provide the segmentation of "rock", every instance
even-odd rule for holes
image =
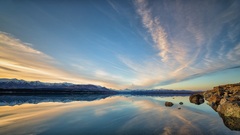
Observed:
[[[178,103],[181,105],[183,105],[183,102]]]
[[[240,101],[240,98],[238,96],[234,96],[226,99],[228,99],[228,101],[232,102],[236,101]]]
[[[212,102],[211,105],[209,102],[208,104],[216,111],[217,111],[218,105]]]
[[[172,102],[165,102],[165,105],[166,107],[170,107],[174,105]]]
[[[217,111],[225,116],[234,117],[240,118],[240,102],[238,101],[232,102],[228,101],[222,104],[217,107]]]
[[[228,91],[224,92],[224,98],[228,98],[230,96],[228,94],[230,93],[226,92]]]
[[[240,123],[239,125],[240,121],[240,118],[235,117],[231,117],[223,115],[224,114],[219,113],[219,115],[223,120],[224,125],[229,128],[229,129],[234,130],[240,131]]]
[[[221,105],[227,102],[227,100],[228,99],[224,98],[222,99],[221,99],[219,104]]]
[[[221,99],[222,98],[218,95],[212,95],[209,99],[208,97],[208,101],[211,105],[213,103],[217,105],[218,105]]]
[[[223,120],[225,125],[230,129],[233,130],[240,130],[240,87],[240,83],[236,83],[238,84],[230,84],[218,86],[213,88],[213,90],[209,90],[204,92],[203,94],[205,99],[207,100],[209,105],[216,111],[217,111]]]
[[[203,103],[204,103],[204,99],[203,95],[199,94],[194,94],[189,97],[190,102],[195,104],[199,105]]]
[[[180,110],[182,108],[179,107],[178,109]]]

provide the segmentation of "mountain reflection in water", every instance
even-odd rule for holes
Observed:
[[[113,96],[103,95],[87,95],[81,96],[78,95],[74,96],[0,96],[0,133],[5,135],[10,134],[232,134],[239,134],[239,131],[233,131],[227,128],[217,113],[205,103],[200,105],[190,104],[188,96],[163,96],[159,97],[141,96],[125,96],[117,95]],[[175,104],[171,107],[165,107],[165,101],[169,101]],[[179,102],[183,102],[183,105],[179,105]]]

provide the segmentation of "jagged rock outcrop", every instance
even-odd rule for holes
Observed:
[[[221,117],[223,118],[224,124],[228,127],[233,130],[240,130],[240,124],[238,123],[240,118],[240,83],[236,83],[238,84],[233,84],[221,85],[213,88],[213,90],[209,90],[203,93],[204,97],[208,102],[208,103],[214,110],[218,112]],[[237,123],[236,121],[237,119]]]
[[[192,103],[197,104],[195,105],[199,105],[203,103],[204,103],[204,96],[200,94],[193,94],[189,97],[189,101]]]
[[[216,97],[225,98],[229,98],[233,97],[236,98],[234,97],[240,98],[240,83],[236,83],[238,84],[233,84],[221,85],[213,88],[213,90],[209,90],[203,93],[204,97],[206,100],[210,100],[211,102],[211,99],[208,99],[214,96]]]

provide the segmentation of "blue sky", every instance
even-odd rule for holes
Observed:
[[[154,0],[150,1],[144,0],[109,0],[105,1],[93,0],[72,0],[68,1],[64,0],[45,0],[41,1],[35,0],[11,1],[0,1],[0,74],[0,78],[15,78],[29,80],[37,80],[49,82],[68,82],[84,84],[95,84],[117,89],[123,89],[127,88],[134,89],[160,88],[177,89],[190,89],[195,90],[210,89],[216,85],[240,82],[240,76],[240,1],[236,0],[210,1],[212,0],[202,1],[164,1]]]

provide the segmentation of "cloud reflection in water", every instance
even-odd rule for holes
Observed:
[[[0,134],[77,134],[152,134],[209,134],[237,134],[237,131],[232,131],[225,127],[222,121],[219,117],[218,114],[213,112],[210,107],[206,108],[206,104],[201,105],[196,107],[203,109],[195,109],[196,105],[187,103],[189,97],[175,97],[174,99],[171,97],[147,97],[143,96],[139,97],[133,96],[114,96],[102,99],[90,101],[76,101],[64,103],[58,102],[46,102],[35,104],[24,104],[12,106],[0,106],[0,125],[1,129]],[[173,107],[164,107],[164,101],[171,101],[175,103]],[[185,102],[182,106],[177,103],[181,101]],[[181,106],[182,110],[178,110],[179,106]]]

